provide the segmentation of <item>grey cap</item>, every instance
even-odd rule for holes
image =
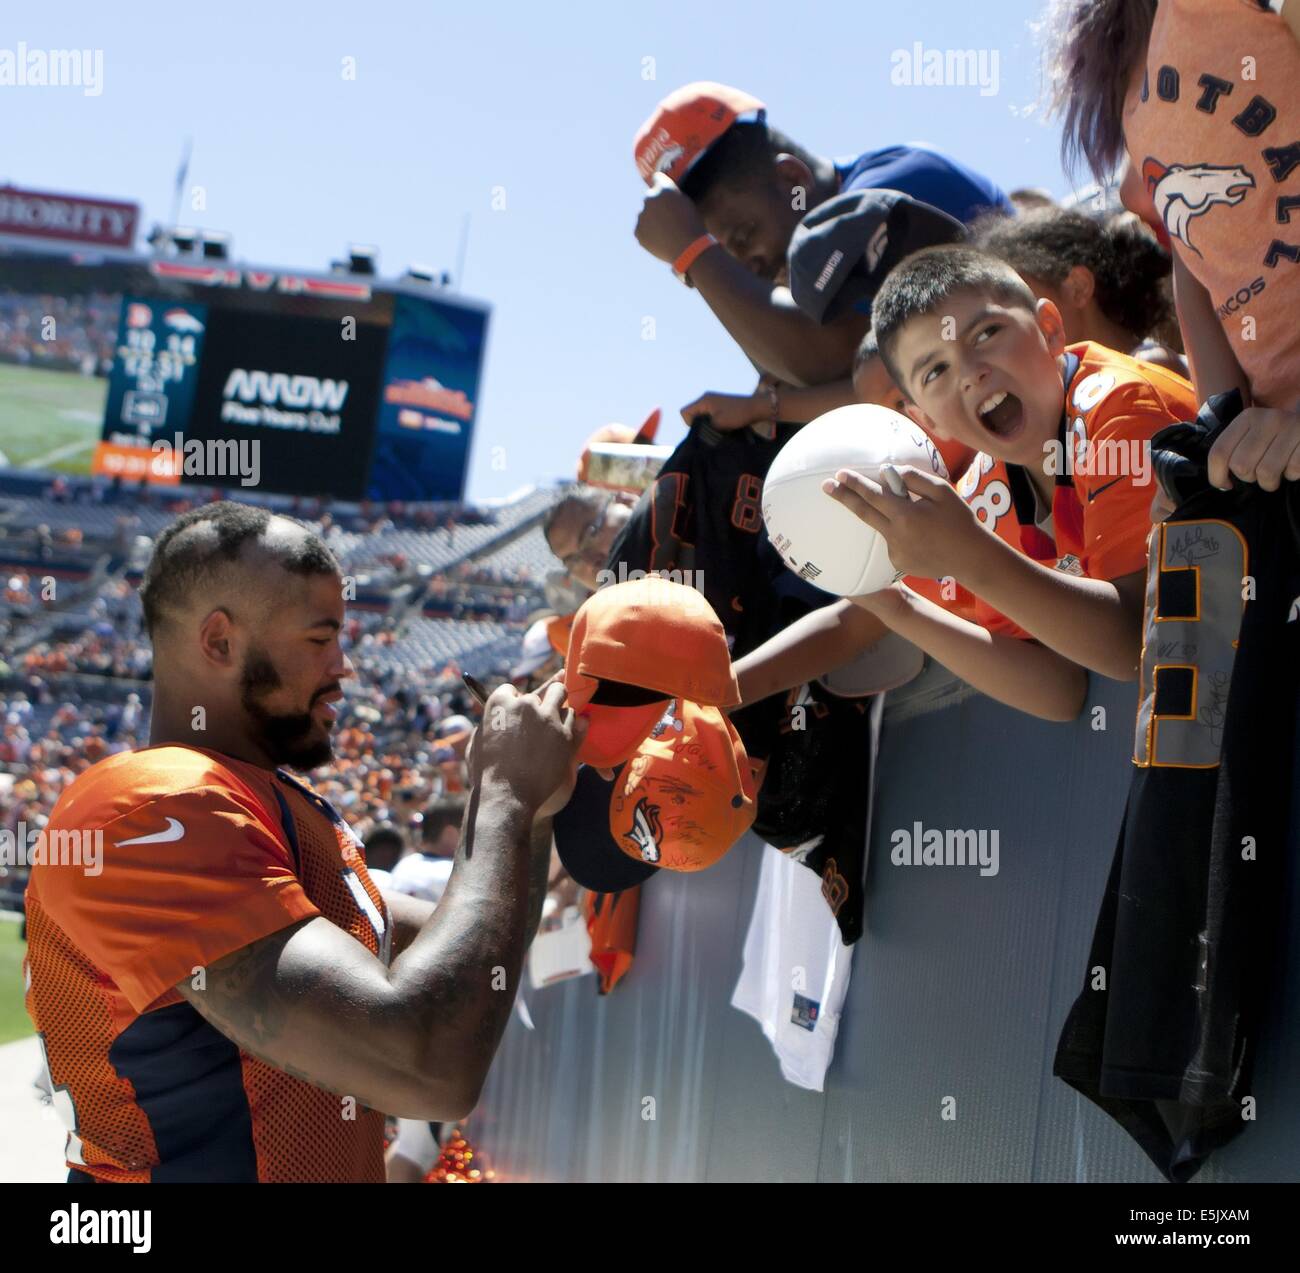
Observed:
[[[788,254],[790,288],[797,307],[822,324],[856,305],[868,311],[870,302],[894,265],[913,252],[928,246],[958,242],[966,237],[963,224],[940,210],[895,190],[868,188],[841,193],[812,209],[794,230]]]

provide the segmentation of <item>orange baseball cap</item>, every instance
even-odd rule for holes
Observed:
[[[586,484],[588,480],[588,469],[592,446],[602,443],[646,444],[654,442],[661,417],[661,408],[655,407],[638,430],[626,425],[614,423],[600,427],[587,438],[580,456],[577,471],[577,482]]]
[[[717,862],[754,823],[757,791],[744,745],[730,722],[718,708],[675,699],[612,783],[600,778],[590,766],[582,768],[573,797],[553,823],[557,849],[566,869],[580,885],[601,892],[616,892],[640,883],[660,869],[688,872],[703,870]]]
[[[652,184],[656,173],[663,172],[675,182],[679,181],[718,138],[736,122],[746,117],[763,120],[766,108],[763,103],[748,93],[719,83],[703,81],[685,85],[664,98],[638,131],[634,140],[634,153],[638,171],[647,185]]]
[[[570,614],[552,616],[546,622],[546,629],[548,638],[554,650],[562,657],[566,657],[575,614]]]
[[[576,710],[590,702],[599,682],[606,680],[662,692],[663,699],[678,697],[710,706],[738,706],[741,700],[724,628],[702,592],[660,575],[651,574],[598,589],[580,608],[574,617],[564,675],[569,705]]]
[[[610,768],[628,759],[651,730],[669,699],[678,698],[713,706],[735,706],[741,702],[724,629],[705,597],[694,588],[654,575],[601,588],[584,603],[574,618],[563,676],[569,708],[589,719],[589,728],[577,755],[581,762]]]

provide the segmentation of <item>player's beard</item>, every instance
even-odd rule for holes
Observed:
[[[273,663],[261,650],[251,651],[241,675],[241,703],[250,720],[260,746],[277,766],[284,765],[305,772],[332,760],[332,742],[327,732],[323,738],[311,738],[312,731],[317,722],[311,711],[315,698],[306,712],[283,713],[269,711],[260,701],[283,685],[282,679]],[[335,687],[327,687],[320,694],[328,693]]]

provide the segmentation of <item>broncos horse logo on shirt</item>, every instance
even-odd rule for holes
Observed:
[[[1190,241],[1190,221],[1206,213],[1216,204],[1237,205],[1255,185],[1254,177],[1242,166],[1198,165],[1164,165],[1149,156],[1142,165],[1142,176],[1157,212],[1170,235],[1177,238],[1199,256],[1200,252]]]
[[[633,813],[633,822],[631,830],[623,832],[623,837],[631,841],[636,847],[642,860],[652,864],[658,864],[660,857],[660,845],[662,841],[662,826],[660,820],[658,807],[649,803],[647,797],[643,796],[638,800]]]

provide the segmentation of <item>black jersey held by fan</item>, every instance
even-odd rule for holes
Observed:
[[[1154,466],[1177,511],[1152,531],[1133,775],[1123,826],[1097,923],[1082,992],[1067,1017],[1053,1071],[1118,1120],[1171,1182],[1195,1176],[1209,1154],[1270,1113],[1252,1100],[1253,1067],[1277,974],[1287,878],[1300,669],[1300,484],[1290,482],[1274,493],[1236,481],[1229,492],[1210,487],[1205,466],[1211,443],[1241,408],[1237,392],[1209,399],[1195,422],[1169,426],[1152,439]]]

